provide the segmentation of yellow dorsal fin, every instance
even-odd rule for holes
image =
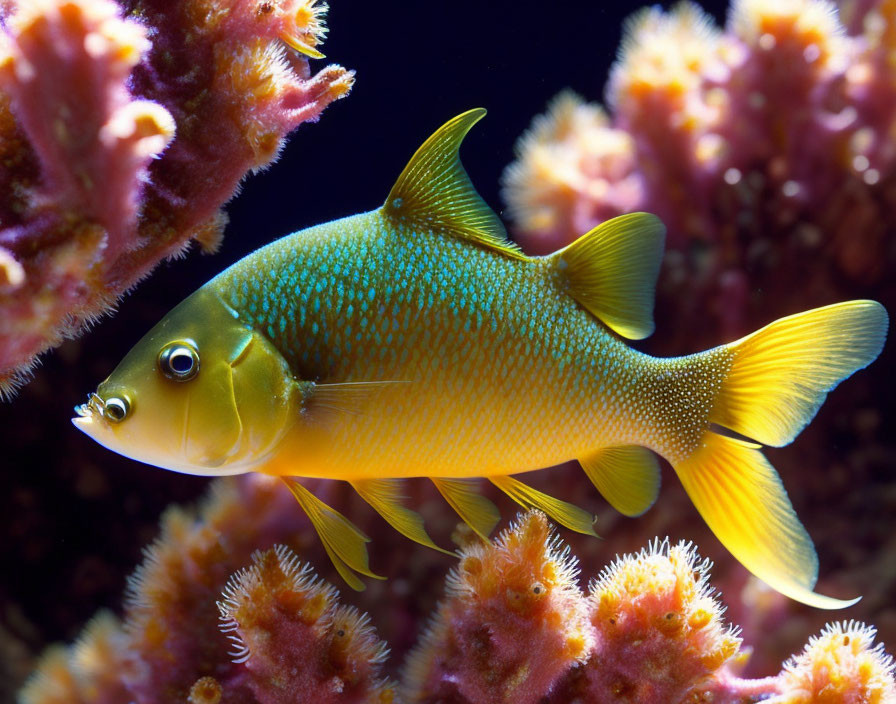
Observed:
[[[414,541],[443,553],[451,555],[454,554],[437,546],[431,539],[424,528],[422,516],[416,512],[403,506],[401,502],[403,497],[400,490],[401,482],[395,479],[373,479],[369,480],[358,480],[350,482],[359,495],[399,532]]]
[[[477,493],[474,480],[438,478],[430,478],[433,483],[448,503],[469,527],[484,540],[488,541],[490,534],[500,519],[500,514],[496,506],[488,499]]]
[[[653,315],[655,286],[663,253],[665,228],[657,217],[648,213],[632,213],[604,222],[565,248],[552,255],[558,275],[572,297],[615,332],[628,339],[644,339],[654,331]]]
[[[351,570],[373,578],[386,579],[372,572],[369,567],[366,544],[370,539],[344,516],[327,505],[294,479],[283,476],[283,480],[311,521],[336,569],[350,587],[358,591],[364,591],[364,584]]]
[[[660,471],[656,456],[648,449],[638,446],[620,446],[601,449],[590,455],[579,460],[586,474],[598,490],[615,509],[625,516],[637,516],[642,514],[652,506],[658,495],[660,484]]]
[[[457,116],[440,127],[415,153],[395,183],[382,209],[384,216],[423,230],[442,232],[492,248],[514,257],[525,258],[516,245],[507,240],[506,231],[498,216],[482,199],[476,191],[460,161],[458,151],[461,143],[472,126],[487,113],[483,108],[477,108]]]
[[[574,505],[543,493],[509,476],[495,476],[488,478],[492,483],[507,494],[511,498],[525,508],[536,508],[542,511],[558,523],[574,531],[581,533],[598,537],[593,528],[594,517],[589,513]]]
[[[813,592],[818,570],[818,561],[813,543],[797,516],[776,472],[761,453],[748,443],[708,432],[700,446],[688,459],[674,464],[675,469],[692,501],[720,542],[751,572],[774,589],[799,602],[821,609],[837,609],[853,605],[858,599],[840,600]]]

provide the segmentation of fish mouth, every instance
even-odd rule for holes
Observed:
[[[92,438],[98,441],[97,434],[101,429],[104,419],[103,413],[105,406],[105,401],[95,392],[88,395],[88,399],[86,403],[76,405],[74,409],[76,416],[71,419],[74,426]]]
[[[94,421],[103,418],[103,414],[105,403],[103,399],[96,393],[92,393],[88,395],[88,402],[74,406],[76,417],[72,418],[73,424],[81,430],[89,433],[87,429],[93,425]]]
[[[72,419],[77,425],[77,420],[90,419],[97,415],[102,417],[104,412],[105,401],[95,392],[88,395],[88,402],[75,406],[74,410],[78,417]]]

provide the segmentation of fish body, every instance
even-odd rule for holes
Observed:
[[[168,469],[211,475],[252,471],[281,476],[310,517],[340,574],[356,589],[363,585],[353,572],[371,575],[362,533],[293,478],[312,477],[346,480],[394,527],[416,541],[433,547],[419,516],[401,503],[400,479],[427,476],[472,529],[485,538],[499,518],[493,505],[475,492],[471,479],[483,476],[524,506],[539,508],[570,529],[593,534],[592,517],[578,507],[535,490],[511,476],[576,459],[600,492],[624,515],[640,515],[653,504],[659,489],[658,455],[670,461],[701,514],[726,547],[757,576],[788,596],[826,609],[852,604],[814,593],[818,564],[812,541],[797,518],[778,477],[759,449],[789,443],[812,418],[830,389],[879,355],[887,330],[887,313],[874,301],[851,301],[784,318],[734,343],[680,358],[653,358],[626,344],[653,332],[653,294],[662,254],[664,228],[655,216],[639,212],[605,222],[563,250],[545,257],[527,257],[507,240],[499,219],[476,194],[457,158],[460,142],[484,111],[471,111],[448,122],[417,151],[380,209],[295,232],[242,259],[186,299],[141,340],[78,413],[75,424],[110,449]]]
[[[663,455],[673,453],[689,430],[664,401],[674,390],[674,368],[696,367],[694,359],[660,360],[634,351],[565,292],[554,260],[512,256],[433,232],[420,232],[374,211],[292,234],[250,255],[207,284],[228,307],[273,342],[297,377],[325,385],[358,382],[387,382],[352,399],[350,412],[332,414],[325,427],[311,423],[293,427],[290,440],[260,471],[348,480],[414,476],[473,477],[520,473],[564,462],[603,446],[643,443]],[[719,382],[706,375],[701,384]]]

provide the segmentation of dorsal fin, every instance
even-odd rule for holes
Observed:
[[[663,253],[665,227],[657,217],[648,213],[630,213],[604,222],[565,248],[552,255],[558,275],[566,285],[568,293],[612,330],[622,336],[631,339],[644,339],[654,331],[653,313],[655,288]]]
[[[485,109],[477,108],[457,116],[440,127],[415,153],[395,183],[382,209],[383,214],[388,217],[422,229],[444,232],[500,251],[516,258],[525,258],[518,247],[507,239],[506,231],[498,216],[483,200],[476,191],[459,159],[458,148],[471,127],[487,113]]]

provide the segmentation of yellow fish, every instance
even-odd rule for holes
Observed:
[[[727,549],[760,579],[793,599],[825,609],[852,604],[815,593],[817,553],[760,445],[786,446],[811,420],[831,388],[878,357],[889,325],[884,308],[874,301],[848,301],[785,318],[730,344],[680,358],[654,358],[629,348],[623,339],[642,339],[653,332],[653,295],[663,249],[664,226],[651,214],[635,213],[609,220],[549,257],[528,257],[507,240],[501,221],[476,193],[457,156],[461,140],[486,111],[477,108],[448,121],[414,155],[380,209],[295,232],[243,258],[187,298],[150,331],[77,411],[76,426],[113,451],[159,467],[206,476],[258,472],[281,476],[308,514],[340,574],[353,588],[364,588],[356,573],[371,576],[363,533],[292,478],[321,477],[348,481],[391,525],[412,539],[434,548],[419,515],[401,504],[401,478],[427,476],[461,517],[484,538],[500,518],[494,505],[476,492],[474,478],[485,477],[523,506],[539,508],[569,529],[593,535],[590,513],[533,489],[511,476],[576,459],[599,491],[624,515],[637,516],[654,504],[661,479],[656,454],[670,461],[700,513]]]

